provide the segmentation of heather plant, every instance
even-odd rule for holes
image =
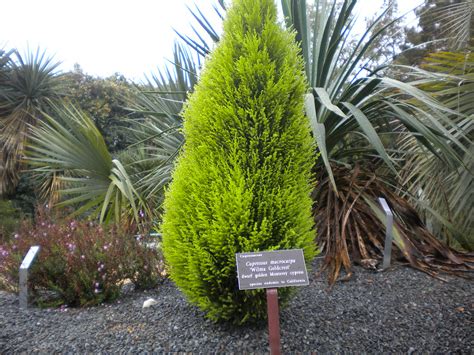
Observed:
[[[234,253],[255,251],[302,248],[308,264],[315,254],[315,235],[311,214],[311,170],[314,160],[314,150],[309,125],[303,113],[303,97],[305,90],[303,66],[293,34],[283,30],[276,22],[277,12],[273,0],[236,0],[227,13],[222,39],[205,64],[201,77],[185,108],[183,115],[185,143],[183,151],[179,157],[165,201],[165,211],[162,224],[164,253],[171,277],[191,302],[198,305],[212,320],[228,320],[239,324],[264,318],[266,314],[265,290],[238,291]],[[280,303],[286,303],[294,289],[283,288],[279,290]]]
[[[4,276],[0,280],[0,287],[16,291],[18,284],[18,269],[22,259],[32,245],[37,245],[41,247],[37,262],[35,263],[29,276],[30,286],[34,299],[44,306],[54,306],[64,304],[71,306],[90,306],[117,299],[124,281],[129,280],[135,284],[135,288],[146,288],[155,286],[163,270],[160,256],[157,250],[147,247],[144,237],[136,237],[116,226],[102,226],[91,222],[72,220],[62,220],[56,221],[39,215],[34,226],[25,222],[8,245],[0,245],[0,274]]]

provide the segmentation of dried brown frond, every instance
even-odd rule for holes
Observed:
[[[405,260],[413,267],[436,277],[442,272],[467,277],[474,269],[474,254],[459,252],[442,243],[424,225],[417,212],[405,199],[396,194],[383,178],[374,171],[356,165],[353,169],[339,166],[333,166],[334,177],[338,188],[338,194],[335,193],[327,176],[323,176],[313,193],[313,199],[315,200],[314,215],[318,231],[318,244],[325,254],[323,269],[328,271],[328,280],[331,286],[338,280],[346,280],[352,276],[352,265],[357,264],[367,268],[375,268],[383,258],[385,231],[384,216],[377,202],[378,197],[384,197],[392,209],[394,216],[392,260]],[[347,276],[340,279],[342,269]]]

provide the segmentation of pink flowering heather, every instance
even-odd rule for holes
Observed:
[[[137,289],[155,286],[163,270],[163,262],[157,250],[146,247],[145,240],[136,240],[133,234],[114,226],[103,227],[91,222],[85,222],[74,220],[65,220],[53,221],[38,215],[36,225],[24,224],[8,245],[0,245],[0,272],[6,281],[1,281],[0,288],[13,290],[17,287],[19,264],[31,245],[37,245],[41,247],[38,260],[30,275],[33,295],[39,295],[40,290],[49,290],[54,291],[56,298],[45,305],[85,306],[98,304],[115,299],[119,296],[122,284],[126,278],[133,281]]]

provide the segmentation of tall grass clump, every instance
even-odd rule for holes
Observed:
[[[269,250],[303,248],[307,264],[315,255],[315,234],[312,221],[310,192],[312,188],[311,168],[314,162],[314,151],[309,124],[303,113],[303,96],[306,89],[302,62],[293,34],[285,31],[277,23],[277,12],[273,0],[234,0],[224,23],[224,32],[221,40],[206,62],[200,79],[184,110],[184,133],[186,141],[173,174],[173,179],[165,199],[165,210],[162,227],[164,251],[171,277],[191,302],[198,305],[212,320],[228,320],[238,324],[264,318],[266,314],[265,290],[238,291],[234,253]],[[292,290],[284,287],[279,293],[282,304],[288,300]]]

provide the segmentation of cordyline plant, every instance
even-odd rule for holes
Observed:
[[[183,114],[185,143],[173,175],[173,180],[165,199],[165,210],[162,227],[165,258],[169,264],[171,277],[192,303],[198,304],[212,320],[227,320],[238,323],[261,319],[266,315],[265,290],[238,291],[234,253],[242,252],[299,248],[303,249],[308,264],[315,254],[313,222],[311,215],[311,168],[314,162],[314,148],[308,123],[303,112],[303,97],[305,90],[303,66],[293,34],[283,31],[276,22],[277,10],[272,0],[235,0],[224,23],[224,34],[218,46],[208,59],[194,92],[191,96]],[[278,294],[283,305],[290,297],[291,288],[285,288]]]

